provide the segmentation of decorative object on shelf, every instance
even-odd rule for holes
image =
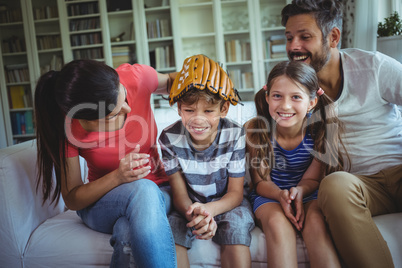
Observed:
[[[115,37],[113,37],[111,38],[111,42],[119,42],[123,41],[123,37],[125,34],[125,32],[122,32],[122,33]]]
[[[393,36],[398,35],[402,35],[402,20],[401,20],[397,11],[393,13],[388,17],[384,19],[384,23],[380,22],[378,24],[378,29],[377,31],[378,37]]]

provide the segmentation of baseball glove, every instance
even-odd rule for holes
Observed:
[[[212,92],[218,94],[222,99],[230,101],[231,104],[236,105],[240,102],[240,97],[237,90],[234,88],[233,83],[221,66],[216,62],[203,55],[195,55],[185,59],[182,69],[176,77],[172,85],[169,96],[169,103],[171,106],[176,102],[189,90],[196,88],[203,91],[206,88]]]

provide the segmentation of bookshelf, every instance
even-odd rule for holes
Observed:
[[[15,126],[16,115],[31,116],[33,95],[36,83],[41,74],[49,70],[59,70],[63,64],[79,58],[89,58],[102,61],[111,66],[116,67],[124,62],[152,65],[158,72],[165,73],[179,71],[185,58],[195,54],[204,54],[220,63],[229,74],[238,90],[243,101],[250,101],[265,82],[268,73],[275,63],[288,58],[276,51],[282,49],[284,45],[273,39],[283,35],[284,29],[280,24],[280,10],[291,0],[94,0],[18,0],[12,1],[0,0],[0,63],[2,67],[0,74],[1,103],[4,120],[0,120],[0,126],[4,125],[7,146],[33,137],[33,134],[27,134],[27,126],[24,134],[20,134]],[[24,108],[14,108],[10,96],[10,89],[23,95]],[[168,107],[168,102],[157,95],[151,99],[153,109]],[[10,81],[8,71],[19,74],[20,80]],[[25,78],[21,79],[20,71],[25,74]]]
[[[34,138],[33,105],[32,104],[33,89],[30,81],[34,81],[34,66],[32,58],[33,52],[30,43],[30,33],[27,25],[29,25],[27,10],[25,7],[25,1],[15,1],[7,2],[7,5],[1,3],[0,10],[0,36],[1,40],[0,49],[0,63],[2,70],[0,73],[0,81],[2,105],[4,120],[4,124],[6,131],[4,139],[8,145]]]
[[[104,26],[101,14],[105,14],[106,5],[105,1],[91,0],[84,0],[80,1],[76,0],[72,1],[65,0],[57,0],[60,17],[60,23],[63,45],[63,53],[65,61],[66,62],[77,59],[93,59],[101,61],[105,61],[105,54],[106,54],[104,42],[105,39],[109,39],[108,31]]]
[[[278,62],[288,60],[286,53],[283,50],[283,44],[286,44],[286,40],[284,37],[284,32],[285,28],[281,25],[281,10],[285,5],[291,2],[288,0],[259,0],[255,2],[255,15],[257,35],[256,36],[257,50],[263,55],[261,59],[258,59],[258,74],[260,78],[259,85],[264,85],[270,71]],[[274,45],[274,52],[272,49]]]

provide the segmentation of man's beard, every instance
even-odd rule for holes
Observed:
[[[313,56],[315,57],[309,56],[311,57],[311,61],[310,64],[314,69],[317,73],[326,65],[330,58],[330,50],[327,40],[323,45],[323,49],[320,54],[317,54]]]

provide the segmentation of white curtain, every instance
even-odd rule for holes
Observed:
[[[375,51],[377,48],[377,43],[378,9],[378,0],[355,0],[355,5],[354,32],[353,36],[352,47],[358,48],[371,51]]]

